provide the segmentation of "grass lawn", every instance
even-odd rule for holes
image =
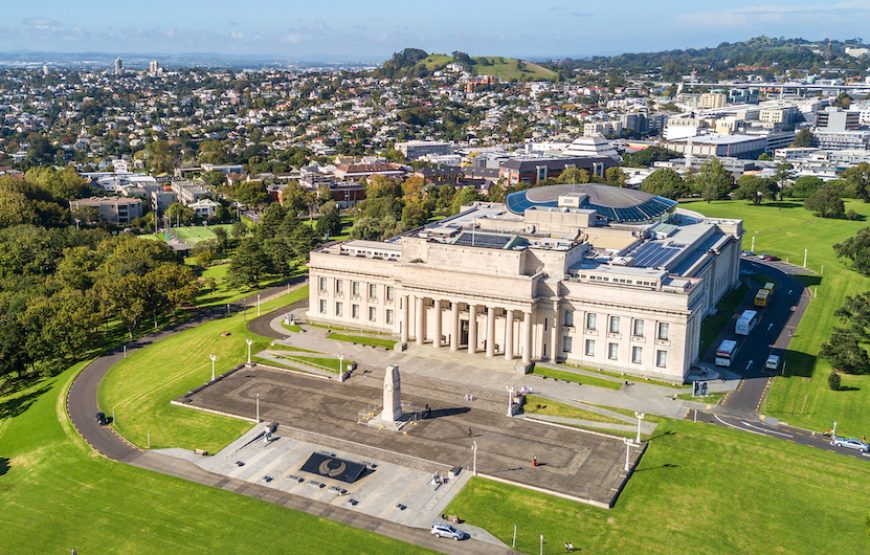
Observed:
[[[343,364],[343,369],[346,370],[353,364],[352,360],[346,358],[343,362],[335,358],[307,356],[303,356],[292,354],[279,354],[273,351],[279,358],[291,361],[301,362],[333,373],[338,373],[340,364]]]
[[[523,409],[524,414],[564,417],[567,418],[573,418],[597,422],[616,424],[630,424],[619,419],[614,418],[594,412],[585,410],[546,398],[534,395],[527,395]]]
[[[564,553],[564,542],[571,542],[583,553],[705,554],[742,553],[862,553],[867,545],[870,481],[858,477],[866,475],[867,461],[725,428],[680,421],[669,421],[659,426],[641,462],[613,510],[608,511],[540,493],[475,477],[444,511],[483,527],[510,545],[514,524],[518,525],[517,549],[527,553],[538,553],[540,533],[544,535],[544,554]]]
[[[392,350],[397,342],[398,341],[383,338],[363,336],[339,333],[329,333],[328,338],[351,343],[376,347]]]
[[[292,333],[299,333],[302,331],[302,327],[300,325],[296,324],[290,324],[284,323],[282,320],[281,326],[282,324],[282,328]]]
[[[832,245],[849,237],[867,225],[867,221],[829,220],[814,217],[797,202],[769,203],[756,207],[743,201],[722,201],[710,203],[698,202],[687,204],[687,208],[715,217],[743,218],[745,227],[744,248],[748,248],[754,233],[756,240],[755,251],[767,253],[802,264],[804,248],[809,250],[808,266],[821,274],[807,279],[815,293],[792,340],[785,358],[785,376],[775,378],[762,411],[797,426],[818,430],[830,429],[834,419],[838,420],[838,430],[847,435],[870,435],[870,375],[858,376],[843,375],[842,382],[850,390],[834,392],[828,388],[827,378],[831,368],[827,361],[817,357],[820,344],[827,339],[836,320],[833,313],[842,305],[846,296],[870,289],[870,277],[861,276],[835,255]],[[870,204],[848,199],[845,210],[854,210],[865,217],[870,216]]]
[[[4,507],[0,535],[0,553],[69,553],[73,547],[81,554],[98,553],[322,553],[325,544],[337,553],[418,553],[423,550],[371,533],[239,495],[114,462],[93,453],[68,421],[63,401],[67,387],[84,362],[58,376],[37,383],[10,396],[0,397],[0,506]]]
[[[353,225],[353,218],[349,216],[342,216],[341,218],[342,228],[341,233],[330,237],[330,241],[344,241],[350,239],[350,232]],[[311,220],[306,219],[302,223],[314,229],[317,219],[315,218]]]
[[[706,317],[702,323],[700,333],[700,344],[699,353],[706,353],[717,336],[721,333],[723,329],[730,321],[736,310],[749,288],[746,284],[741,284],[740,286],[726,294],[717,305],[717,313]]]
[[[232,228],[232,224],[218,224],[207,226],[196,226],[196,225],[176,227],[172,228],[175,233],[181,241],[193,245],[201,241],[216,238],[213,229],[222,228],[229,234]]]
[[[566,366],[573,367],[584,371],[596,373],[612,377],[619,379],[623,381],[627,380],[630,382],[646,383],[668,387],[679,388],[683,388],[683,384],[677,384],[670,382],[648,378],[639,377],[628,374],[622,374],[618,372],[605,370],[594,368],[583,367],[569,362],[562,362]]]
[[[307,272],[307,268],[303,266],[299,267],[292,273],[282,276],[272,276],[261,281],[256,288],[248,288],[244,286],[236,286],[229,284],[227,280],[230,264],[226,263],[207,267],[200,278],[209,278],[214,279],[216,286],[212,289],[203,288],[195,302],[196,306],[203,307],[231,303],[255,293],[257,289],[262,289],[278,285],[287,281],[287,279],[301,273]]]
[[[622,387],[623,383],[566,371],[546,367],[536,363],[530,374],[555,379],[564,380],[585,385],[607,388],[607,389],[618,390]]]
[[[692,401],[700,403],[704,403],[713,405],[717,405],[721,399],[726,394],[723,392],[714,392],[705,396],[699,397],[695,397],[690,393],[677,394],[677,398],[683,400]]]
[[[199,448],[215,452],[250,428],[251,424],[237,419],[209,414],[172,405],[168,402],[194,388],[207,382],[211,376],[210,354],[217,355],[216,372],[220,374],[245,361],[247,351],[246,338],[253,338],[252,352],[257,352],[267,347],[271,340],[249,333],[242,313],[227,318],[211,321],[175,335],[135,352],[112,368],[102,382],[98,396],[101,409],[110,414],[114,408],[117,420],[113,425],[121,435],[136,445],[146,446],[149,431],[152,448],[167,447]],[[308,287],[302,287],[289,294],[263,304],[264,311],[288,304],[308,296]]]

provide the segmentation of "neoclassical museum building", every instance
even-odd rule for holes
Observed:
[[[678,208],[675,201],[633,190],[598,184],[544,186],[510,194],[504,203],[479,202],[465,207],[459,214],[383,241],[349,241],[326,246],[311,253],[308,320],[320,323],[392,333],[409,343],[465,352],[470,356],[501,357],[513,361],[519,372],[535,360],[552,360],[681,382],[699,357],[700,323],[727,291],[738,283],[742,221],[707,218]]]

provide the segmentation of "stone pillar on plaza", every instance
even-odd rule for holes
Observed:
[[[506,312],[504,348],[504,356],[506,360],[512,360],[514,355],[513,350],[513,337],[514,315],[512,310],[508,309]]]
[[[477,307],[473,304],[469,304],[469,322],[468,345],[468,353],[475,353],[477,345]]]
[[[416,343],[423,346],[425,338],[425,320],[424,316],[425,312],[424,305],[424,300],[422,296],[416,296],[416,303]]]
[[[398,366],[392,365],[386,368],[383,390],[383,410],[381,416],[381,420],[389,422],[395,422],[401,419],[402,413],[401,398],[401,390],[399,370]]]
[[[459,303],[455,301],[451,301],[451,317],[452,327],[450,345],[450,351],[457,352],[459,348],[460,334],[459,307]]]
[[[495,352],[495,307],[491,306],[487,306],[487,321],[486,344],[486,357],[493,357]]]
[[[529,364],[531,361],[532,335],[532,313],[527,311],[524,315],[522,337],[522,360],[524,364]]]
[[[432,337],[432,344],[434,348],[440,348],[441,344],[442,326],[442,322],[441,301],[435,298],[434,303],[434,317]]]
[[[551,330],[551,347],[552,351],[550,359],[551,361],[556,362],[560,347],[560,343],[561,315],[558,301],[555,301],[553,305],[554,315]]]
[[[405,344],[409,342],[409,328],[410,330],[409,307],[410,299],[408,295],[403,295],[401,298],[401,342]]]

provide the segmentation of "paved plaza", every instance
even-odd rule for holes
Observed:
[[[300,440],[353,454],[357,460],[361,457],[421,470],[430,477],[433,470],[472,466],[472,444],[478,444],[477,467],[480,474],[558,493],[601,506],[611,506],[626,478],[624,468],[626,447],[621,439],[594,434],[563,426],[556,426],[507,416],[507,393],[502,400],[484,396],[468,402],[445,382],[418,376],[402,374],[402,403],[418,409],[430,404],[431,418],[414,422],[395,432],[358,423],[360,416],[378,406],[382,398],[383,370],[365,369],[344,383],[259,366],[242,369],[186,398],[187,405],[251,418],[255,416],[258,395],[261,419],[285,425]],[[639,456],[640,449],[633,448],[630,455],[633,464]],[[393,506],[402,501],[398,497],[384,504]],[[540,464],[535,469],[530,463],[534,456]]]

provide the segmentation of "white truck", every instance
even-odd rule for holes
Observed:
[[[758,311],[750,310],[745,310],[738,319],[735,325],[735,333],[739,335],[748,335],[757,324],[760,319]]]

